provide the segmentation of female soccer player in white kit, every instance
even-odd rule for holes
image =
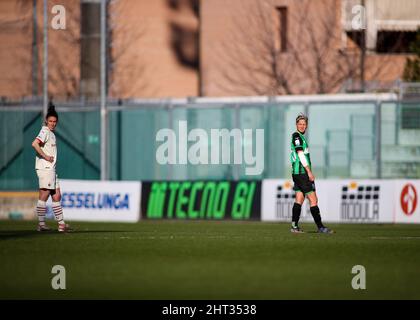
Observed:
[[[36,158],[35,167],[37,175],[39,179],[39,198],[36,209],[38,217],[38,231],[48,231],[52,230],[45,224],[46,206],[46,202],[51,194],[52,200],[52,207],[55,215],[55,219],[58,223],[58,231],[61,232],[71,231],[69,225],[64,222],[63,215],[63,211],[61,205],[61,195],[58,177],[56,173],[57,151],[56,138],[54,132],[58,122],[58,115],[53,104],[50,103],[45,120],[45,124],[41,129],[38,135],[32,143],[32,147],[36,150]]]

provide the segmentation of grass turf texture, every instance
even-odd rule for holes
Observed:
[[[55,232],[41,234],[35,231],[36,223],[25,221],[0,221],[0,298],[105,299],[375,299],[420,299],[420,225],[328,225],[338,232],[332,235],[315,233],[315,225],[303,224],[306,234],[290,234],[288,224],[252,222],[178,221],[145,221],[136,224],[90,223],[72,222],[75,232],[67,234]],[[66,290],[53,290],[51,286],[52,275],[51,270],[54,265],[63,265],[66,269]],[[352,290],[351,281],[354,276],[351,272],[353,265],[363,265],[366,269],[366,290]]]

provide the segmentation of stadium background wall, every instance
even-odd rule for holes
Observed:
[[[363,94],[351,95],[334,95],[216,98],[208,98],[122,101],[120,105],[113,101],[107,101],[108,118],[105,124],[109,136],[107,145],[108,179],[116,181],[245,180],[286,179],[290,177],[289,159],[290,149],[290,136],[295,129],[295,116],[301,112],[307,113],[310,119],[307,134],[315,176],[320,179],[420,179],[420,101],[402,101],[394,94]],[[157,132],[162,129],[172,129],[179,138],[179,121],[187,121],[188,130],[201,129],[209,135],[212,129],[264,130],[264,167],[260,175],[249,177],[246,173],[247,164],[185,164],[161,165],[156,160],[156,151],[160,144],[156,139]],[[101,120],[99,106],[96,102],[56,102],[60,120],[56,131],[57,143],[59,149],[57,169],[60,179],[96,180],[100,178],[100,136]],[[0,191],[36,191],[38,183],[34,168],[35,155],[31,144],[42,124],[42,105],[23,101],[16,105],[0,106]],[[246,145],[252,141],[243,141]]]

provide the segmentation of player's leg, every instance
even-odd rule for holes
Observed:
[[[299,228],[298,223],[300,218],[301,210],[302,205],[304,201],[304,193],[301,191],[300,186],[300,182],[299,175],[293,175],[294,186],[293,188],[295,192],[295,201],[292,208],[292,223],[291,232],[294,233],[302,233],[303,231]]]
[[[56,189],[52,191],[51,195],[52,197],[52,206],[55,218],[58,224],[58,231],[62,232],[69,231],[70,231],[70,229],[69,225],[65,223],[64,219],[63,210],[61,204],[61,192],[57,175],[55,175],[55,183]]]
[[[50,190],[42,188],[40,188],[39,191],[39,198],[37,204],[36,210],[38,218],[38,225],[37,230],[40,231],[50,231],[51,229],[46,225],[45,220],[46,212],[47,210],[46,205],[46,201],[47,201],[50,194]]]
[[[324,227],[322,223],[322,220],[320,215],[320,211],[318,205],[318,199],[315,191],[312,191],[306,195],[309,201],[310,205],[310,211],[315,222],[318,228],[318,229]]]
[[[52,193],[52,208],[54,213],[55,219],[59,225],[65,223],[63,217],[63,211],[61,205],[61,193],[59,188],[57,189],[55,189]]]
[[[310,211],[313,218],[318,228],[319,229],[324,227],[322,223],[322,220],[320,215],[320,211],[318,205],[318,200],[316,192],[315,184],[312,180],[311,182],[308,175],[305,175],[305,179],[302,183],[302,188],[304,192],[306,197],[308,198],[310,205]]]
[[[47,209],[46,206],[46,202],[50,194],[48,177],[46,170],[36,170],[38,178],[39,184],[39,195],[36,210],[38,218],[38,224],[37,231],[47,231],[52,230],[45,224],[45,218]]]
[[[312,191],[307,194],[306,195],[310,203],[310,211],[317,226],[320,233],[332,233],[333,231],[323,225],[319,207],[318,206],[318,200],[317,195],[315,190],[313,191]]]
[[[297,191],[295,197],[295,201],[292,210],[292,226],[293,228],[297,228],[301,213],[301,209],[304,199],[304,195],[301,191]]]

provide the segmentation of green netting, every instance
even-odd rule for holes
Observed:
[[[41,112],[23,111],[0,111],[1,136],[0,189],[5,190],[36,190],[38,182],[35,171],[35,152],[31,146],[42,125]],[[60,178],[73,179],[98,179],[100,171],[99,162],[99,112],[62,112],[59,117],[59,124],[56,131],[57,143],[59,150],[57,166],[57,171]]]
[[[375,103],[298,103],[211,103],[165,104],[140,104],[134,107],[113,108],[108,113],[108,175],[111,180],[181,180],[290,178],[290,136],[295,129],[295,117],[300,112],[307,112],[309,116],[309,126],[307,134],[314,171],[317,178],[376,178],[379,171],[382,178],[420,178],[420,130],[416,128],[419,104],[410,104],[410,115],[415,118],[407,120],[407,112],[397,103],[383,102],[380,110],[381,122],[377,121],[378,110]],[[0,142],[0,190],[37,190],[37,179],[34,169],[35,155],[31,145],[41,126],[41,112],[22,109],[11,111],[4,108],[0,110],[1,137]],[[58,109],[60,117],[57,133],[59,151],[57,168],[60,179],[100,179],[100,110],[84,112]],[[256,146],[256,129],[263,130],[263,149],[262,171],[256,175],[247,175],[247,169],[258,166],[246,159],[242,148],[240,164],[234,164],[234,138],[229,139],[231,148],[224,156],[230,158],[227,164],[222,163],[223,150],[219,149],[219,164],[212,163],[212,130],[239,131],[243,145],[251,148],[254,159],[259,150]],[[169,165],[158,164],[156,153],[162,142],[157,140],[157,132],[172,129],[175,136],[173,149],[177,163]],[[187,140],[190,132],[207,137],[208,144],[205,155],[193,148],[198,137]],[[194,164],[189,161],[188,150],[208,159],[207,164]],[[187,138],[182,135],[182,124],[186,125]],[[180,147],[182,155],[187,149],[183,164],[180,156]],[[252,130],[252,136],[245,136],[245,130]],[[376,135],[378,123],[381,127],[380,135]],[[381,159],[378,167],[378,151]]]

